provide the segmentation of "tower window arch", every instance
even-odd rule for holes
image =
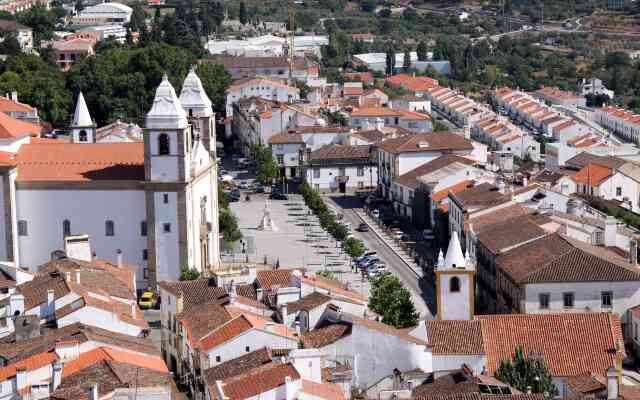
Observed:
[[[450,292],[460,292],[460,279],[457,277],[452,277],[450,280]]]
[[[86,130],[81,130],[79,133],[79,141],[82,142],[87,142],[88,140],[88,136]]]
[[[158,140],[158,149],[159,155],[169,155],[170,153],[170,139],[168,134],[164,133],[159,135]]]
[[[71,235],[71,222],[67,219],[65,219],[62,224],[63,236],[63,238],[67,238],[66,237]]]

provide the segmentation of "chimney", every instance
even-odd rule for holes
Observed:
[[[16,369],[16,390],[19,391],[27,387],[27,376],[26,369],[24,368],[20,368]]]
[[[262,302],[263,298],[263,289],[259,288],[258,288],[256,290],[256,299],[258,302]]]
[[[79,269],[75,271],[76,279],[77,284],[81,284],[81,270]]]
[[[54,314],[55,310],[55,293],[53,289],[48,289],[47,292],[47,312],[51,314]]]
[[[10,314],[11,316],[15,316],[24,314],[24,296],[21,294],[14,294],[10,296],[9,300],[10,310]]]
[[[53,388],[52,388],[55,392],[56,388],[61,384],[62,366],[63,368],[63,364],[56,360],[53,365],[53,374],[52,378],[53,382],[52,381]]]
[[[527,187],[528,185],[528,179],[527,177],[523,177],[523,187]]]
[[[286,400],[295,400],[296,391],[293,383],[291,377],[287,376],[285,378],[285,386]]]
[[[118,268],[122,268],[123,266],[123,253],[121,249],[119,249],[116,251],[117,261],[117,266]]]
[[[98,390],[98,385],[97,383],[93,383],[90,393],[90,399],[93,400],[97,400],[99,399]]]
[[[607,400],[614,400],[618,399],[619,391],[619,377],[617,369],[612,367],[606,371],[607,383]]]
[[[11,94],[11,100],[15,102],[18,102],[18,92],[16,91],[12,91]]]
[[[70,271],[66,271],[65,274],[65,278],[67,282],[70,282],[71,280],[71,273]]]
[[[287,303],[281,305],[280,310],[281,317],[283,324],[285,324],[286,325],[288,313]]]
[[[134,319],[138,318],[137,317],[137,307],[135,303],[131,303],[131,314]]]
[[[605,221],[604,238],[604,245],[608,247],[615,246],[616,244],[617,226],[617,222],[616,218],[611,216],[607,216]]]
[[[294,323],[295,327],[296,336],[299,337],[301,336],[301,325],[299,321],[295,321]]]

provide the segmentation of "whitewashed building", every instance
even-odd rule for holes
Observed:
[[[345,193],[349,191],[375,188],[378,181],[376,162],[372,155],[372,146],[365,145],[353,146],[352,145],[325,145],[317,150],[310,153],[306,171],[306,181],[314,190]]]
[[[95,126],[80,95],[71,129],[74,143],[49,142],[30,137],[32,125],[12,120],[13,135],[0,141],[3,156],[2,169],[3,194],[0,203],[4,209],[2,225],[6,227],[0,234],[0,259],[12,261],[17,265],[32,268],[48,260],[52,251],[62,248],[65,237],[76,234],[87,234],[97,257],[115,261],[118,250],[124,254],[128,263],[139,266],[137,277],[141,286],[155,283],[157,279],[178,280],[181,266],[188,266],[201,271],[216,267],[219,262],[218,238],[216,164],[211,153],[200,138],[213,130],[213,115],[198,77],[191,70],[183,86],[183,91],[196,88],[201,97],[200,105],[189,104],[189,117],[166,76],[157,89],[153,105],[147,116],[143,142],[123,143],[95,143]],[[207,111],[202,114],[196,107]]]
[[[233,114],[233,104],[241,99],[253,97],[257,97],[273,101],[284,103],[290,103],[300,100],[300,90],[294,87],[288,86],[285,82],[274,79],[262,78],[254,78],[248,80],[239,82],[232,85],[226,90],[226,116],[230,118]]]

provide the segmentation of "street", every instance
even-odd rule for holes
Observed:
[[[433,319],[436,313],[435,302],[435,290],[432,284],[423,279],[419,279],[417,275],[407,267],[403,260],[382,240],[373,231],[365,232],[359,232],[355,230],[362,221],[355,211],[362,208],[362,204],[357,198],[352,196],[338,197],[323,196],[324,200],[342,210],[345,219],[349,221],[354,229],[354,236],[362,240],[367,248],[371,251],[376,251],[379,258],[386,263],[390,271],[400,279],[410,292],[416,308],[419,313],[421,319]]]

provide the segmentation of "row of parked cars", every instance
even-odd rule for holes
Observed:
[[[386,264],[381,260],[377,257],[377,253],[375,251],[371,251],[366,253],[359,257],[356,257],[354,260],[358,269],[364,274],[365,274],[370,278],[376,277],[382,273],[386,272]]]

